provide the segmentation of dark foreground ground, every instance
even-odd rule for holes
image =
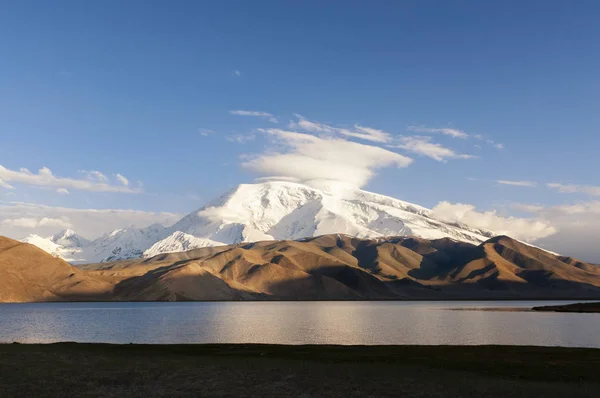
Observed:
[[[70,396],[137,397],[168,396],[289,397],[376,397],[397,396],[410,397],[433,396],[512,397],[600,397],[600,350],[586,349],[498,346],[288,346],[254,345],[109,345],[62,343],[50,345],[0,345],[0,397]]]
[[[593,303],[578,303],[566,305],[552,306],[541,306],[531,308],[535,311],[542,311],[565,312],[575,312],[596,313],[600,313],[600,302],[595,302]]]

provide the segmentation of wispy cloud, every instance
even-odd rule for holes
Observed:
[[[500,184],[507,185],[523,187],[536,187],[537,183],[536,182],[528,181],[520,181],[500,180],[495,181]]]
[[[206,136],[213,135],[215,132],[213,130],[202,128],[201,128],[197,130],[201,136]]]
[[[407,130],[422,133],[442,133],[440,134],[451,136],[451,137],[465,139],[469,137],[468,134],[460,130],[452,128],[430,128],[422,126],[408,126]]]
[[[89,180],[102,181],[108,181],[108,177],[99,171],[95,170],[90,170],[92,171],[86,170],[79,170],[80,174],[81,173],[87,174],[86,175]],[[21,168],[20,171],[30,174],[29,170]]]
[[[241,72],[238,70],[234,70],[232,73],[234,76],[239,77],[241,76]]]
[[[55,191],[58,193],[62,195],[69,195],[70,193],[70,191],[64,188],[59,188]]]
[[[292,129],[298,129],[309,132],[316,133],[322,133],[332,135],[338,134],[363,140],[380,143],[386,143],[392,141],[392,135],[381,130],[370,127],[360,126],[359,124],[355,124],[353,129],[335,127],[322,123],[310,121],[298,114],[295,114],[298,120],[289,122],[288,127]]]
[[[11,190],[15,188],[14,187],[6,182],[2,179],[0,177],[0,188],[11,189]]]
[[[265,112],[258,111],[236,110],[230,110],[229,113],[233,115],[242,116],[247,116],[258,117],[266,119],[273,123],[278,123],[278,120],[272,114]]]
[[[321,137],[315,135],[277,129],[260,130],[267,134],[275,143],[277,147],[268,149],[265,153],[257,155],[243,163],[244,167],[266,176],[278,176],[296,179],[300,182],[308,183],[312,181],[323,180],[344,182],[359,187],[365,185],[374,175],[376,169],[387,167],[407,167],[414,160],[405,156],[377,146],[357,143],[338,137],[327,136]]]
[[[48,187],[82,190],[93,192],[109,192],[132,193],[140,193],[143,191],[139,188],[133,188],[125,186],[111,184],[103,173],[96,171],[85,172],[88,178],[84,179],[67,178],[55,176],[49,168],[43,167],[39,170],[37,174],[23,168],[18,171],[8,169],[0,165],[0,179],[5,182],[21,183],[26,185]]]
[[[234,135],[230,135],[226,137],[226,141],[233,142],[242,144],[249,141],[253,141],[256,137],[256,135],[254,134],[238,134]]]
[[[486,143],[499,150],[500,150],[504,149],[504,145],[493,140],[489,139],[486,138],[481,135],[474,135],[473,137],[478,140]]]
[[[468,159],[475,158],[475,156],[457,153],[453,150],[436,143],[431,142],[431,137],[421,136],[405,136],[400,138],[401,144],[393,146],[414,153],[426,156],[438,161],[444,161],[447,159]]]
[[[342,130],[342,134],[350,136],[369,141],[384,143],[390,142],[392,139],[392,135],[381,130],[369,127],[366,127],[356,124],[354,125],[355,131],[351,132],[347,132],[346,130]]]
[[[423,126],[413,126],[415,125],[406,127],[408,130],[424,134],[433,134],[438,133],[456,138],[465,139],[472,138],[486,143],[490,145],[499,150],[504,149],[504,145],[493,140],[485,138],[482,134],[475,134],[471,135],[461,130],[454,128],[431,128]]]
[[[548,188],[554,189],[561,193],[581,193],[592,196],[600,196],[600,186],[582,185],[571,184],[551,183],[546,184]]]
[[[126,177],[121,174],[117,173],[115,176],[118,181],[124,186],[129,186],[129,181]]]

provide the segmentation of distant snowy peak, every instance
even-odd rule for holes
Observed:
[[[175,252],[181,252],[204,247],[225,245],[223,242],[217,242],[212,240],[199,238],[179,231],[176,231],[171,235],[157,242],[144,252],[142,256],[148,258],[162,253]]]
[[[23,242],[35,245],[36,246],[50,254],[55,255],[53,256],[58,256],[61,250],[61,246],[52,241],[50,238],[44,238],[35,234],[31,234],[21,240]]]
[[[84,247],[90,244],[90,241],[79,235],[70,229],[66,229],[49,238],[49,240],[58,245],[68,248]]]
[[[143,254],[144,251],[158,241],[164,238],[168,233],[165,227],[155,224],[143,229],[129,228],[116,230],[95,240],[86,248],[87,256],[90,260],[87,262],[107,262],[139,257]]]
[[[73,262],[105,262],[143,256],[148,257],[162,253],[184,251],[202,247],[266,240],[301,239],[307,237],[336,233],[365,238],[412,235],[426,239],[451,238],[455,240],[478,244],[493,236],[493,232],[472,228],[462,224],[445,222],[436,218],[432,211],[426,208],[390,197],[327,182],[309,186],[290,182],[270,181],[256,184],[243,184],[184,217],[170,228],[156,225],[141,229],[127,228],[113,231],[91,242],[68,230],[62,232],[50,238],[28,237],[31,243]]]
[[[21,241],[33,244],[49,253],[74,264],[81,263],[106,262],[140,257],[146,249],[167,236],[169,232],[163,225],[155,224],[143,229],[131,228],[118,229],[104,235],[96,240],[90,241],[70,230],[66,230],[47,238],[36,235],[29,235]]]
[[[55,242],[53,238],[60,234],[50,237],[44,238],[34,234],[32,234],[22,239],[23,242],[32,244],[40,248],[53,256],[62,258],[64,260],[70,262],[86,262],[86,256],[82,255],[83,248],[72,246],[64,246],[60,243]],[[61,239],[56,240],[61,242]]]

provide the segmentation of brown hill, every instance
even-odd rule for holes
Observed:
[[[98,277],[112,280],[116,283],[115,298],[122,300],[159,300],[328,299],[367,299],[508,298],[567,298],[600,297],[600,267],[569,258],[561,257],[503,236],[491,239],[479,246],[454,241],[450,239],[428,240],[410,237],[395,237],[369,240],[340,235],[326,235],[299,241],[267,241],[192,250],[184,253],[162,254],[152,258],[85,266],[88,270]]]
[[[105,281],[99,280],[59,259],[54,257],[33,245],[24,243],[0,236],[0,302],[60,301],[77,299],[102,298],[112,291],[112,284]]]
[[[59,260],[62,273],[52,295],[65,299],[97,299],[107,292],[112,293],[104,299],[142,301],[173,300],[249,300],[380,299],[429,299],[600,298],[600,267],[567,257],[561,257],[503,236],[493,238],[478,246],[446,239],[428,240],[411,237],[393,237],[368,240],[341,235],[326,235],[297,241],[268,241],[199,249],[181,253],[162,254],[152,258],[80,266],[80,271]],[[39,278],[51,272],[50,266],[32,272],[23,260],[20,267],[13,269],[13,274],[29,275],[11,283],[25,285],[25,281],[33,281],[32,273]],[[67,271],[83,281],[72,284],[63,278]]]

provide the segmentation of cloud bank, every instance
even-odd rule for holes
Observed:
[[[0,203],[0,235],[20,239],[32,233],[44,236],[49,236],[69,227],[89,239],[94,239],[105,233],[115,229],[133,226],[140,228],[156,223],[168,226],[180,219],[182,215],[168,212],[153,212],[119,209],[83,209],[47,206],[38,204],[17,202]]]
[[[532,242],[549,236],[556,233],[557,229],[549,223],[541,219],[510,217],[503,217],[498,215],[495,210],[482,212],[477,211],[475,205],[458,203],[453,204],[446,201],[442,201],[432,209],[435,215],[439,218],[447,222],[460,222],[476,228],[487,229],[497,234],[510,236],[516,239]]]
[[[122,184],[120,185],[112,184],[106,175],[98,171],[81,171],[86,174],[87,178],[83,179],[68,178],[55,176],[49,168],[43,166],[37,173],[33,173],[27,169],[22,168],[18,171],[8,169],[0,165],[0,180],[1,184],[8,185],[9,182],[42,187],[51,187],[66,190],[71,189],[95,192],[142,193],[141,188],[132,188]],[[123,176],[119,174],[118,180],[123,184]],[[14,188],[11,184],[9,188]]]
[[[600,250],[598,250],[598,238],[600,234],[600,201],[590,201],[564,205],[548,206],[518,204],[512,205],[515,209],[533,214],[537,218],[542,219],[551,224],[557,229],[557,233],[538,239],[535,244],[564,255],[573,256],[588,261],[600,264]]]

